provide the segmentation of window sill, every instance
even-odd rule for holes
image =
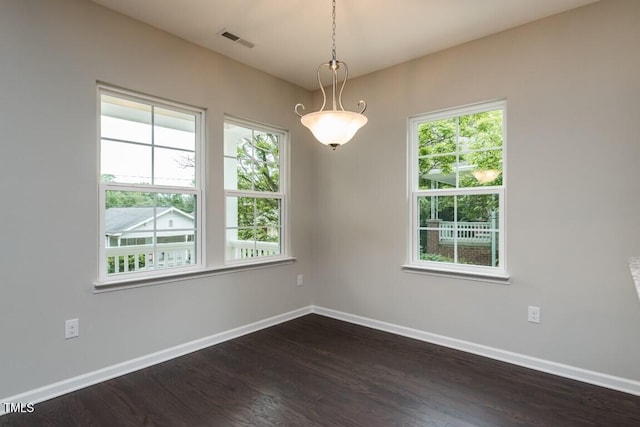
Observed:
[[[485,273],[469,272],[456,271],[443,269],[438,269],[430,267],[411,265],[402,265],[402,269],[406,272],[410,273],[431,275],[441,277],[456,278],[460,279],[506,285],[510,285],[510,275]]]
[[[296,261],[296,257],[286,257],[276,259],[262,260],[250,263],[246,263],[213,267],[209,267],[197,270],[192,270],[185,272],[181,272],[154,277],[138,278],[129,278],[121,280],[112,280],[104,282],[97,281],[93,283],[94,287],[94,294],[121,290],[162,284],[218,275],[250,270],[266,268],[281,265],[290,264]]]

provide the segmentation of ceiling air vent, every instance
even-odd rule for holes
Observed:
[[[248,48],[253,48],[254,44],[246,40],[241,38],[238,36],[223,29],[218,33],[222,36],[232,41],[240,44]]]

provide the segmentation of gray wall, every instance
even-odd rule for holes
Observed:
[[[83,0],[0,0],[0,223],[3,227],[0,249],[0,397],[5,397],[309,305],[313,273],[311,241],[314,218],[312,185],[315,166],[313,142],[292,111],[297,102],[311,103],[311,93]],[[296,263],[264,269],[94,295],[91,288],[97,273],[97,199],[96,80],[206,108],[208,132],[207,150],[209,203],[207,213],[209,259],[223,259],[222,150],[222,122],[226,113],[291,130],[291,207],[293,255],[299,258]],[[63,338],[64,319],[80,318],[80,337],[69,341]],[[296,275],[303,272],[307,286],[296,287]]]
[[[9,396],[308,305],[316,305],[604,373],[640,380],[640,308],[626,264],[626,257],[640,254],[640,182],[636,173],[640,150],[637,121],[640,114],[639,2],[607,0],[348,82],[345,106],[363,97],[368,103],[369,124],[349,144],[333,152],[314,142],[290,110],[296,102],[312,103],[310,93],[83,0],[0,0],[0,222],[4,228],[0,253],[0,396]],[[211,196],[207,214],[210,259],[222,258],[222,219],[222,124],[224,112],[291,130],[291,211],[294,264],[96,295],[91,292],[97,269],[97,205],[96,80],[208,108],[208,186]],[[409,115],[501,97],[508,98],[508,149],[507,240],[511,286],[405,273],[399,267],[407,261],[406,122]],[[80,317],[80,338],[63,340],[63,320]],[[526,323],[526,305],[542,306],[542,324]],[[305,287],[295,287],[296,274],[305,273]]]
[[[321,206],[319,249],[324,284],[314,290],[314,303],[320,306],[629,379],[640,380],[640,306],[626,262],[629,256],[640,255],[640,76],[640,1],[603,1],[366,76],[347,84],[347,94],[367,100],[369,122],[355,140],[334,153],[326,151],[319,156],[319,183],[316,202]],[[407,224],[408,220],[406,132],[407,116],[497,98],[507,98],[507,234],[508,269],[513,281],[509,286],[402,272],[400,266],[407,261]],[[541,306],[541,325],[526,322],[527,305]]]

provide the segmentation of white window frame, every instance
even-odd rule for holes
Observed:
[[[225,211],[224,237],[223,241],[225,257],[224,263],[229,266],[242,265],[262,264],[282,260],[291,260],[289,236],[288,204],[289,182],[289,132],[283,129],[257,122],[228,115],[224,115],[224,123],[247,128],[254,131],[277,134],[281,136],[279,148],[279,192],[267,192],[244,190],[228,189],[223,184],[224,189]],[[280,254],[238,259],[227,259],[226,255],[227,243],[227,225],[226,221],[227,209],[227,202],[229,197],[271,198],[280,200]]]
[[[200,271],[206,268],[205,229],[205,172],[204,168],[205,126],[205,110],[195,107],[100,83],[97,87],[97,114],[98,180],[99,241],[98,279],[95,283],[96,288],[157,279],[168,278]],[[195,149],[195,187],[190,187],[146,184],[134,184],[107,182],[102,182],[100,160],[102,134],[101,127],[101,98],[103,94],[175,111],[194,115],[196,120],[195,127],[196,132]],[[186,266],[131,272],[108,275],[105,242],[105,204],[106,194],[108,190],[154,193],[169,193],[190,194],[196,196],[195,235],[195,245],[196,259],[194,263]]]
[[[408,245],[408,263],[403,266],[405,270],[431,272],[437,274],[485,277],[489,279],[508,280],[507,267],[506,234],[505,214],[506,210],[507,156],[507,100],[495,100],[432,112],[410,117],[408,123],[409,156],[408,179],[410,214]],[[497,186],[469,187],[438,189],[419,189],[419,164],[418,160],[419,148],[418,130],[420,125],[427,122],[453,118],[485,111],[502,110],[503,117],[502,128],[502,185]],[[427,196],[446,196],[485,195],[487,194],[497,194],[499,202],[498,225],[498,250],[500,261],[497,267],[489,266],[461,264],[420,260],[419,215],[419,198]]]

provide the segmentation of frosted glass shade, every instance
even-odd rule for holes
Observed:
[[[307,114],[301,117],[302,124],[311,130],[316,139],[323,144],[336,147],[335,146],[344,144],[351,140],[358,130],[367,123],[368,119],[363,115],[355,112],[335,110],[330,111],[320,111]]]

